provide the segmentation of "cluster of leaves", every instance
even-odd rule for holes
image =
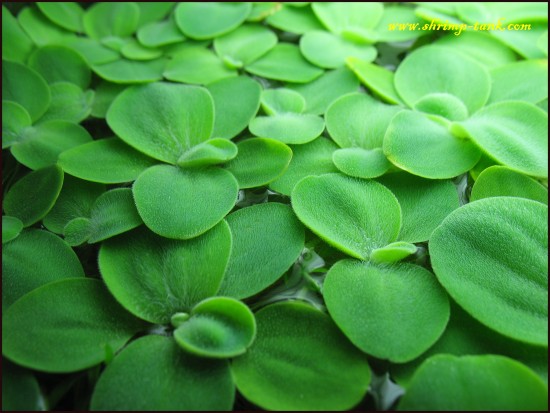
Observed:
[[[58,408],[105,410],[228,410],[254,406],[271,410],[341,410],[363,408],[418,410],[545,410],[548,406],[548,248],[547,43],[548,7],[546,3],[235,3],[113,2],[92,4],[37,2],[14,14],[2,6],[2,146],[3,150],[2,283],[3,410]],[[389,29],[391,23],[424,23],[436,19],[453,23],[495,22],[502,17],[509,23],[530,23],[530,30],[450,33]]]

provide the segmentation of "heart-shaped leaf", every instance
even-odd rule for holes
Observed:
[[[292,206],[299,219],[314,232],[330,244],[355,258],[367,260],[372,250],[386,245],[396,240],[401,226],[401,209],[395,196],[386,188],[377,182],[361,180],[337,174],[326,174],[326,175],[306,177],[295,186],[292,192]],[[338,216],[338,220],[333,219]]]
[[[172,81],[193,84],[208,84],[226,78],[237,76],[237,72],[234,68],[230,68],[211,50],[203,47],[193,46],[178,52],[174,59],[167,63],[163,76],[167,79]]]
[[[246,71],[258,76],[264,77],[270,79],[299,83],[306,83],[311,81],[323,74],[323,70],[309,63],[301,54],[298,46],[288,43],[279,43],[265,55],[251,64],[245,67]]]
[[[304,98],[306,102],[305,113],[309,113],[317,115],[324,114],[329,105],[339,97],[352,92],[356,92],[359,87],[359,83],[357,79],[349,69],[343,67],[333,71],[329,71],[313,81],[306,84],[288,84],[287,87],[300,93]]]
[[[271,203],[254,205],[237,211],[227,216],[227,221],[231,229],[233,244],[227,270],[218,294],[230,296],[241,299],[252,296],[266,288],[280,278],[298,258],[304,247],[304,228],[294,214],[291,208],[283,204]]]
[[[425,113],[431,115],[439,116],[452,121],[461,121],[468,118],[468,110],[462,101],[451,94],[445,93],[431,93],[419,99],[414,105],[414,109]]]
[[[34,47],[33,43],[21,27],[16,18],[14,18],[9,9],[2,5],[2,58],[10,61],[14,61],[22,63],[26,62],[28,56],[32,51]]]
[[[67,47],[63,46],[46,46],[36,50],[29,58],[29,67],[33,69],[43,77],[46,82],[50,84],[65,81],[73,83],[82,89],[86,89],[89,86],[91,78],[91,70],[86,62],[78,53]],[[50,3],[41,3],[44,4],[52,4]]]
[[[256,325],[254,316],[249,308],[241,302],[229,297],[213,297],[202,301],[193,307],[190,318],[177,327],[174,333],[174,339],[185,351],[198,356],[212,358],[228,358],[242,355],[252,343],[256,334]]]
[[[98,40],[109,37],[127,37],[132,35],[137,28],[140,10],[137,4],[133,2],[122,2],[118,3],[106,2],[104,3],[95,3],[86,11],[83,17],[83,24],[86,34],[93,39]]]
[[[338,326],[355,345],[370,355],[395,362],[405,362],[414,359],[434,344],[443,332],[449,318],[449,302],[446,294],[430,272],[422,267],[410,264],[399,264],[379,266],[352,260],[343,260],[338,262],[330,269],[323,286],[323,296],[330,314]]]
[[[479,174],[474,185],[471,190],[470,201],[473,201],[485,198],[503,196],[512,196],[536,200],[548,205],[548,190],[542,185],[533,179],[502,166],[491,166]]]
[[[75,32],[83,32],[83,23],[82,21],[84,12],[79,3],[75,2],[36,2],[37,5],[41,12],[49,19],[56,24],[68,30]]]
[[[470,118],[453,126],[458,133],[465,133],[481,148],[489,155],[499,162],[518,172],[538,177],[548,177],[548,114],[541,109],[530,103],[512,101],[495,103],[483,109]]]
[[[344,66],[347,58],[354,57],[369,62],[373,61],[376,57],[376,49],[370,45],[357,43],[328,32],[327,31],[310,31],[303,35],[300,40],[300,49],[305,58],[312,63],[322,68],[332,69]]]
[[[63,182],[63,171],[59,167],[54,165],[31,172],[15,183],[9,190],[5,196],[3,203],[3,207],[6,214],[17,218],[21,220],[26,228],[27,227],[41,220],[52,208],[61,190]]]
[[[431,179],[446,179],[455,177],[469,170],[477,163],[481,156],[481,151],[470,140],[456,137],[444,126],[430,119],[421,113],[409,111],[402,111],[393,118],[384,137],[383,150],[388,159],[395,165],[415,175]]]
[[[200,40],[213,38],[229,32],[237,28],[247,17],[251,10],[251,3],[246,2],[238,3],[214,2],[185,2],[179,4],[175,11],[176,22],[183,33],[187,36],[191,38]],[[197,19],[197,16],[207,16],[207,18]]]
[[[398,406],[399,410],[408,411],[417,410],[426,411],[450,409],[455,410],[493,411],[502,410],[548,410],[548,392],[547,387],[542,380],[523,364],[503,356],[490,355],[457,357],[449,355],[437,355],[424,362],[413,378]],[[433,380],[434,376],[438,376],[438,380]]]
[[[2,60],[2,100],[11,101],[19,104],[26,109],[33,122],[39,119],[47,110],[50,104],[51,97],[49,88],[44,79],[35,71],[26,66],[19,63]]]
[[[257,331],[256,340],[247,353],[233,361],[231,368],[238,390],[249,400],[265,409],[276,410],[343,410],[352,408],[362,399],[367,390],[370,380],[370,371],[365,357],[349,343],[327,315],[304,303],[287,301],[268,306],[256,313]]]
[[[75,246],[81,244],[86,241],[89,243],[95,243],[130,230],[142,224],[143,223],[137,212],[130,188],[116,188],[102,194],[96,200],[90,210],[90,214],[83,217],[90,217],[86,224],[85,239],[80,238],[80,221],[72,222],[83,218],[76,218],[68,222],[64,228],[64,232],[65,238],[69,245]]]
[[[307,114],[284,113],[272,116],[259,116],[255,118],[250,122],[249,127],[250,132],[255,135],[264,138],[275,139],[287,144],[302,144],[310,142],[321,135],[325,127],[324,120],[320,117],[315,115]]]
[[[225,63],[229,67],[239,68],[255,61],[274,47],[278,41],[277,35],[263,25],[244,25],[231,32],[214,40],[213,46],[217,54]]]
[[[2,310],[6,309],[18,299],[27,293],[47,283],[65,278],[76,277],[84,277],[84,272],[82,266],[73,250],[59,237],[46,231],[34,229],[24,231],[15,239],[3,245],[2,262]]]
[[[260,102],[261,86],[254,80],[246,76],[226,78],[212,83],[206,86],[213,98],[215,111],[214,126],[212,137],[219,138],[232,139],[245,129],[248,125],[250,121],[256,114],[259,108]],[[235,96],[239,96],[239,104],[234,104],[235,100]]]
[[[60,154],[58,163],[66,173],[85,180],[102,183],[122,183],[135,180],[139,175],[149,167],[155,165],[156,161],[135,150],[117,138],[108,138],[94,141],[68,150]]]
[[[261,138],[253,138],[240,141],[237,145],[238,149],[238,156],[226,165],[226,169],[234,175],[238,182],[240,189],[257,187],[266,185],[279,177],[287,169],[292,157],[292,150],[286,145],[276,140]]]
[[[177,165],[184,168],[195,167],[200,167],[224,163],[236,157],[238,152],[238,147],[232,142],[226,139],[220,138],[213,138],[193,147],[181,155],[177,162]]]
[[[3,244],[17,238],[24,227],[22,222],[18,218],[7,216],[2,216],[2,244]]]
[[[91,402],[91,409],[97,411],[113,411],[126,410],[141,411],[162,410],[171,411],[175,410],[194,411],[230,411],[234,403],[235,391],[230,372],[226,360],[210,360],[193,357],[184,352],[172,338],[155,335],[150,335],[134,341],[119,353],[101,375],[95,387]],[[149,380],[142,380],[145,376]]]
[[[476,112],[487,102],[490,93],[491,81],[488,71],[481,65],[469,57],[448,47],[438,46],[430,46],[417,49],[403,60],[395,74],[395,86],[401,98],[411,107],[421,98],[431,93],[448,93],[460,99],[466,106],[470,114]]]
[[[301,145],[292,146],[292,159],[287,169],[282,176],[270,183],[270,188],[289,197],[294,187],[302,178],[312,175],[321,175],[327,173],[338,171],[332,161],[332,154],[338,148],[332,141],[323,137],[319,137],[311,142]]]
[[[147,226],[156,233],[168,238],[187,239],[200,235],[216,225],[234,206],[237,198],[238,190],[238,184],[235,178],[228,171],[214,167],[203,169],[184,170],[170,165],[157,165],[148,169],[137,178],[133,187],[134,196],[138,212]]]
[[[209,93],[206,89],[193,86],[164,83],[156,83],[147,85],[132,87],[121,93],[111,105],[107,114],[107,122],[114,132],[127,143],[142,152],[154,158],[170,163],[175,163],[184,152],[194,146],[209,139],[212,133],[214,114],[213,102]]]
[[[367,179],[379,177],[388,171],[392,164],[388,161],[381,148],[377,148],[369,150],[355,147],[336,150],[333,154],[333,161],[335,165],[340,171],[349,176]]]
[[[173,314],[180,312],[189,312],[194,305],[204,299],[215,295],[219,288],[228,262],[232,241],[228,225],[223,222],[201,236],[187,241],[162,238],[142,228],[106,241],[102,244],[99,255],[99,265],[101,273],[109,289],[118,301],[128,310],[139,317],[154,323],[168,323]]]
[[[538,202],[520,198],[497,197],[478,200],[452,212],[432,234],[429,246],[432,266],[440,282],[460,305],[482,323],[504,335],[529,343],[547,346],[548,342],[548,280],[547,275],[548,223],[547,219],[548,207]],[[461,260],[466,255],[468,260]],[[461,265],[455,265],[460,260]]]
[[[3,345],[3,354],[16,363],[40,371],[60,373],[82,370],[103,362],[109,352],[117,351],[137,332],[144,328],[145,324],[128,313],[115,301],[101,282],[90,278],[71,278],[50,283],[34,290],[17,301],[4,313],[2,321]],[[29,323],[37,314],[42,314],[40,323]]]
[[[449,180],[429,180],[403,172],[386,174],[377,180],[391,190],[398,200],[402,210],[402,226],[399,236],[399,240],[409,242],[423,242],[428,240],[433,230],[453,211],[459,207],[459,199],[456,186]]]
[[[327,125],[327,130],[334,141],[342,148],[356,147],[368,150],[382,147],[384,136],[392,118],[400,111],[400,107],[385,105],[375,100],[371,97],[363,93],[353,93],[341,97],[332,103],[327,110],[325,117]]]
[[[392,104],[403,104],[401,98],[397,92],[394,85],[394,73],[384,67],[371,63],[363,61],[353,57],[349,57],[346,61],[347,66],[356,74],[359,80],[383,100]]]

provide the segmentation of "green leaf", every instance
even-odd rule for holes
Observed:
[[[61,81],[67,81],[73,83],[82,89],[86,89],[89,86],[91,78],[91,71],[86,62],[78,53],[67,47],[63,46],[46,46],[36,50],[29,58],[29,67],[35,70],[50,84]],[[69,3],[57,3],[60,4],[71,4]],[[44,4],[54,4],[52,3],[41,3]]]
[[[271,116],[259,116],[255,118],[250,122],[249,127],[250,132],[256,136],[264,138],[275,139],[287,144],[302,144],[310,142],[321,135],[324,130],[325,126],[323,118],[315,115],[307,114],[284,113]]]
[[[286,32],[298,34],[303,34],[312,30],[322,30],[323,26],[322,25],[309,7],[298,8],[296,7],[291,7],[292,2],[285,4],[281,4],[278,11],[267,17],[266,21],[269,25]]]
[[[18,299],[27,293],[45,284],[65,278],[84,276],[84,272],[76,254],[62,239],[55,235],[46,231],[34,229],[24,231],[15,239],[3,245],[2,273],[2,310],[6,309]]]
[[[407,242],[399,241],[389,244],[384,247],[376,249],[371,252],[370,259],[373,263],[391,263],[400,261],[409,256],[416,253],[417,249],[416,245]]]
[[[177,162],[177,165],[183,168],[209,166],[227,162],[236,157],[238,152],[238,147],[232,142],[226,139],[220,138],[213,138],[193,147],[181,155]]]
[[[240,3],[212,2],[185,2],[179,4],[175,11],[176,22],[183,33],[187,36],[191,38],[200,40],[214,38],[234,30],[244,22],[250,12],[252,7],[250,3],[246,2]]]
[[[250,121],[256,114],[260,105],[261,86],[254,80],[246,76],[239,76],[227,78],[211,83],[206,86],[213,99],[215,111],[214,124],[214,129],[212,133],[212,137],[217,138],[231,139],[235,137],[247,127]],[[235,104],[235,96],[239,97],[239,104]]]
[[[230,68],[234,67],[239,68],[245,65],[252,63],[270,50],[276,45],[278,40],[276,34],[264,26],[247,24],[241,26],[235,30],[223,36],[215,38],[213,44],[215,52]]]
[[[406,364],[391,365],[391,376],[401,385],[407,385],[411,377],[425,359],[437,354],[450,354],[458,356],[467,355],[498,354],[512,358],[525,364],[538,374],[544,381],[548,383],[548,355],[547,348],[524,343],[505,337],[486,327],[470,316],[455,303],[451,301],[451,318],[441,338],[426,352],[416,359]]]
[[[74,219],[68,222],[64,228],[64,235],[69,245],[74,246],[79,245],[86,241],[89,243],[96,243],[120,234],[137,227],[143,223],[137,212],[130,188],[116,188],[102,194],[96,199],[93,205],[90,209],[90,213],[83,216],[90,217],[87,230],[87,237],[82,241],[79,240],[79,223],[72,224]]]
[[[369,385],[371,374],[365,357],[349,343],[327,315],[304,303],[288,301],[267,306],[256,313],[257,331],[256,340],[247,353],[233,361],[231,368],[238,390],[249,400],[264,409],[275,410],[307,411],[320,410],[342,410],[351,409],[364,397]]]
[[[72,148],[91,142],[92,138],[84,127],[64,120],[50,120],[32,127],[28,127],[22,130],[18,137],[18,139],[11,147],[11,152],[18,161],[24,165],[34,170],[42,168],[56,164],[61,153]]]
[[[347,58],[352,57],[360,59],[364,61],[371,62],[376,58],[377,52],[373,46],[366,44],[361,44],[341,37],[329,32],[316,30],[314,31],[309,31],[300,38],[300,49],[305,58],[312,63],[322,68],[333,69],[345,66]]]
[[[227,222],[230,227],[233,239],[233,245],[227,269],[219,294],[242,299],[255,295],[272,284],[284,274],[298,258],[304,247],[304,228],[294,214],[291,208],[282,204],[270,202],[265,204],[259,204],[241,209],[227,216]]]
[[[57,166],[50,166],[29,173],[14,184],[9,190],[5,196],[3,202],[3,207],[6,214],[12,216],[21,220],[26,228],[27,227],[41,220],[52,208],[61,190],[63,182],[63,171]]]
[[[259,187],[266,185],[273,181],[282,175],[287,168],[292,158],[292,150],[286,145],[276,140],[261,138],[252,138],[240,141],[237,145],[238,149],[237,157],[226,164],[225,168],[234,175],[238,182],[240,189]]]
[[[2,61],[2,100],[8,100],[20,104],[29,114],[33,122],[39,119],[47,110],[51,99],[49,87],[44,80],[38,73],[24,65],[14,62]]]
[[[323,70],[310,64],[301,54],[298,46],[288,43],[279,43],[265,55],[251,64],[246,66],[245,70],[255,75],[271,79],[299,83],[306,83],[311,81],[323,74]]]
[[[320,137],[310,142],[302,145],[295,145],[291,147],[292,153],[292,159],[287,169],[283,174],[269,185],[271,189],[289,197],[295,185],[304,177],[313,175],[315,176],[338,171],[332,161],[332,154],[338,148],[332,141],[323,137]]]
[[[451,181],[426,179],[403,172],[398,172],[385,175],[377,180],[391,190],[396,197],[401,207],[402,215],[402,225],[398,240],[411,243],[428,241],[434,229],[440,225],[444,218],[459,207],[459,199],[456,187]]]
[[[127,86],[106,81],[102,80],[95,89],[95,93],[93,102],[92,107],[91,116],[104,119],[111,104],[114,100]]]
[[[2,59],[24,63],[26,62],[28,56],[32,51],[34,47],[33,43],[20,26],[18,22],[4,5],[2,5]]]
[[[117,138],[107,138],[98,140],[75,147],[60,154],[58,163],[66,173],[87,181],[103,183],[121,183],[133,181],[144,171],[151,166],[157,164],[156,161],[135,150]]]
[[[264,111],[269,115],[274,115],[288,113],[302,113],[305,108],[306,104],[304,97],[299,93],[289,89],[283,88],[276,89],[267,89],[262,92],[261,99],[261,104]]]
[[[506,357],[491,355],[457,357],[449,355],[438,355],[426,360],[416,373],[407,389],[406,394],[398,405],[399,410],[419,410],[423,411],[438,410],[472,410],[476,411],[487,410],[516,410],[520,411],[535,410],[548,410],[548,390],[544,383],[529,369],[522,364]],[[432,378],[438,376],[438,381]]]
[[[23,229],[23,224],[18,218],[2,215],[2,244],[6,243],[18,237],[20,233]]]
[[[166,60],[162,58],[159,59],[146,61],[136,61],[121,59],[100,64],[96,64],[92,66],[93,71],[101,78],[114,83],[125,84],[135,84],[148,83],[162,80],[163,76],[163,72],[166,64]]]
[[[238,356],[246,352],[247,348],[252,344],[256,334],[256,325],[253,313],[245,304],[232,298],[226,297],[214,297],[203,300],[193,307],[190,318],[177,327],[174,333],[174,340],[186,351],[199,357],[218,358],[228,358]]]
[[[153,21],[140,28],[137,33],[137,38],[141,44],[147,47],[154,47],[165,46],[170,44],[179,43],[186,39],[177,26],[175,21],[172,17],[165,21]]]
[[[470,118],[463,122],[459,122],[455,127],[460,132],[464,132],[481,148],[490,156],[500,163],[518,172],[538,177],[548,178],[548,114],[541,109],[530,103],[513,101],[495,103],[483,109]]]
[[[469,57],[448,47],[438,46],[430,46],[417,49],[404,59],[395,73],[395,87],[401,97],[408,106],[414,106],[419,99],[431,93],[447,93],[453,95],[461,100],[471,114],[482,108],[489,98],[491,83],[489,74],[485,67]]]
[[[26,109],[18,103],[10,101],[2,101],[2,149],[8,148],[19,140],[20,132],[31,125],[32,121]]]
[[[516,61],[516,55],[512,50],[489,33],[473,31],[462,31],[460,35],[450,34],[440,38],[434,44],[453,48],[466,54],[473,58],[478,62],[483,64],[489,69],[493,69]]]
[[[384,5],[384,11],[380,20],[375,28],[376,34],[376,38],[378,42],[403,42],[414,39],[429,33],[429,31],[422,30],[394,30],[390,29],[390,25],[393,24],[405,23],[409,27],[419,24],[417,26],[422,26],[424,22],[422,18],[415,15],[415,9],[404,4],[394,4],[388,6]]]
[[[66,40],[76,38],[75,34],[62,28],[55,24],[36,8],[32,7],[25,7],[19,14],[17,18],[20,25],[35,44],[39,47],[50,45],[62,44]]]
[[[2,411],[42,411],[46,410],[45,402],[43,397],[37,380],[31,371],[22,368],[6,360],[2,360]]]
[[[381,148],[377,148],[368,150],[356,147],[335,150],[333,154],[333,162],[338,169],[345,174],[354,177],[366,179],[375,178],[380,176],[387,172],[392,164],[388,161]]]
[[[163,76],[168,80],[185,83],[198,84],[208,84],[226,78],[239,75],[234,68],[230,68],[212,51],[204,47],[192,46],[179,52],[166,66]]]
[[[156,159],[170,163],[176,163],[179,157],[190,148],[209,139],[212,133],[214,118],[214,106],[210,94],[206,89],[194,86],[172,84],[168,83],[154,83],[146,85],[131,87],[120,94],[113,102],[107,113],[107,121],[112,130],[123,140],[136,149]]]
[[[454,136],[446,127],[430,119],[420,112],[402,111],[392,119],[384,137],[383,147],[384,153],[391,162],[398,167],[415,175],[431,179],[446,179],[455,177],[474,167],[481,157],[481,152],[472,141]]]
[[[148,169],[137,178],[133,187],[135,201],[139,213],[146,225],[154,232],[167,238],[186,239],[192,238],[202,234],[217,224],[234,207],[238,192],[238,182],[228,171],[214,167],[205,169],[185,170],[167,165],[157,165]]]
[[[85,37],[77,37],[73,38],[65,38],[58,43],[75,51],[83,58],[84,58],[89,66],[94,65],[99,65],[115,61],[119,59],[119,54],[116,52],[102,45],[99,41]]]
[[[370,29],[375,28],[382,17],[384,8],[383,4],[378,2],[370,3],[352,3],[346,2],[342,3],[334,2],[329,3],[317,2],[312,4],[312,8],[318,18],[329,31],[341,35],[350,39],[355,38],[364,42],[370,40],[368,35],[372,35]]]
[[[354,57],[351,57],[345,61],[350,70],[352,70],[362,83],[365,85],[383,100],[391,104],[403,105],[402,101],[394,85],[394,73],[384,67],[371,63],[360,60]]]
[[[431,93],[419,99],[414,105],[414,109],[418,111],[423,112],[429,115],[434,115],[452,121],[462,121],[468,119],[468,110],[462,101],[451,94],[445,93]],[[434,116],[428,116],[430,117],[435,119]]]
[[[85,181],[75,178],[70,175],[66,175],[63,182],[63,186],[54,206],[47,215],[43,218],[43,225],[50,231],[59,234],[63,234],[65,225],[74,218],[89,216],[92,205],[99,196],[104,193],[106,189],[105,185]]]
[[[412,360],[428,349],[442,334],[448,321],[450,312],[447,295],[430,272],[422,267],[410,264],[376,265],[350,260],[343,260],[338,262],[329,270],[323,286],[323,296],[331,317],[348,338],[361,350],[375,357],[401,363]],[[379,253],[373,252],[375,256]]]
[[[300,93],[304,98],[306,102],[305,113],[319,115],[324,114],[329,105],[339,97],[349,93],[358,91],[359,87],[359,82],[352,72],[346,68],[340,68],[332,71],[328,71],[313,81],[305,84],[288,84],[287,87]]]
[[[282,4],[278,2],[253,2],[251,11],[249,15],[246,20],[249,22],[258,22],[262,21],[266,18],[277,12],[282,6]]]
[[[172,15],[173,10],[176,2],[136,2],[140,10],[139,16],[138,27],[140,28],[145,25],[152,22],[159,21],[163,20],[168,14]]]
[[[84,91],[74,84],[69,82],[57,82],[50,85],[51,95],[51,103],[48,109],[39,120],[40,125],[47,121],[60,120],[75,123],[79,123],[87,118],[91,112],[94,93],[92,90]]]
[[[334,141],[342,148],[355,147],[361,148],[369,150],[382,147],[384,136],[392,118],[402,109],[400,107],[385,105],[375,100],[371,97],[363,93],[353,93],[341,97],[332,103],[327,110],[325,117],[327,125],[327,130]]]
[[[518,197],[536,200],[548,206],[548,190],[542,185],[533,179],[502,166],[491,166],[480,173],[476,180],[475,184],[473,185],[469,201],[473,201],[485,198],[503,196]]]
[[[492,35],[523,57],[529,59],[542,59],[548,57],[537,45],[539,39],[548,29],[548,22],[534,22],[533,20],[529,30],[513,31],[515,30],[495,31],[490,32]]]
[[[79,3],[75,2],[36,2],[37,6],[44,15],[53,22],[65,29],[75,32],[83,32],[83,23],[82,21],[84,12]]]
[[[295,186],[292,192],[292,206],[299,219],[315,233],[330,244],[353,257],[364,260],[368,259],[370,252],[374,249],[382,247],[396,240],[401,226],[401,209],[395,196],[386,188],[377,182],[361,180],[337,174],[327,174],[319,176],[310,176],[303,179]],[[338,220],[333,219],[338,216]]]
[[[163,410],[170,411],[230,411],[233,405],[235,389],[226,360],[207,360],[194,357],[184,352],[171,337],[151,335],[137,339],[118,354],[101,375],[95,387],[91,402],[91,409],[97,411],[116,411],[120,410],[149,411]]]
[[[178,312],[189,312],[194,305],[204,299],[215,295],[219,288],[228,262],[232,243],[229,227],[224,221],[201,236],[190,240],[172,240],[160,237],[143,228],[138,229],[118,237],[107,240],[102,244],[99,254],[99,269],[110,291],[123,306],[138,317],[154,323],[168,323],[173,315]]]
[[[112,36],[121,38],[130,36],[136,31],[140,14],[140,10],[137,4],[133,2],[106,2],[104,3],[95,3],[86,11],[83,17],[83,24],[86,34],[93,39],[99,40],[108,37]]]
[[[133,60],[144,61],[156,59],[162,56],[163,54],[162,50],[157,48],[153,48],[141,45],[137,40],[133,40],[124,44],[121,49],[121,53],[125,58]]]
[[[544,99],[548,98],[548,60],[531,60],[515,62],[495,69],[490,73],[493,81],[489,101],[491,103],[509,100],[519,100],[536,104]]]
[[[47,284],[27,294],[16,302],[4,313],[2,321],[3,355],[20,365],[41,371],[56,373],[63,373],[82,370],[105,361],[107,347],[114,351],[119,349],[137,332],[144,328],[144,323],[128,314],[112,297],[100,281],[89,278],[71,278]],[[41,314],[40,323],[29,323],[37,314]]]
[[[497,197],[479,200],[464,206],[451,213],[433,233],[429,244],[432,266],[439,280],[449,293],[461,306],[482,323],[504,335],[525,342],[540,345],[548,345],[547,301],[548,293],[547,267],[548,231],[547,219],[548,207],[536,201],[507,197]],[[469,260],[462,260],[466,255]]]

